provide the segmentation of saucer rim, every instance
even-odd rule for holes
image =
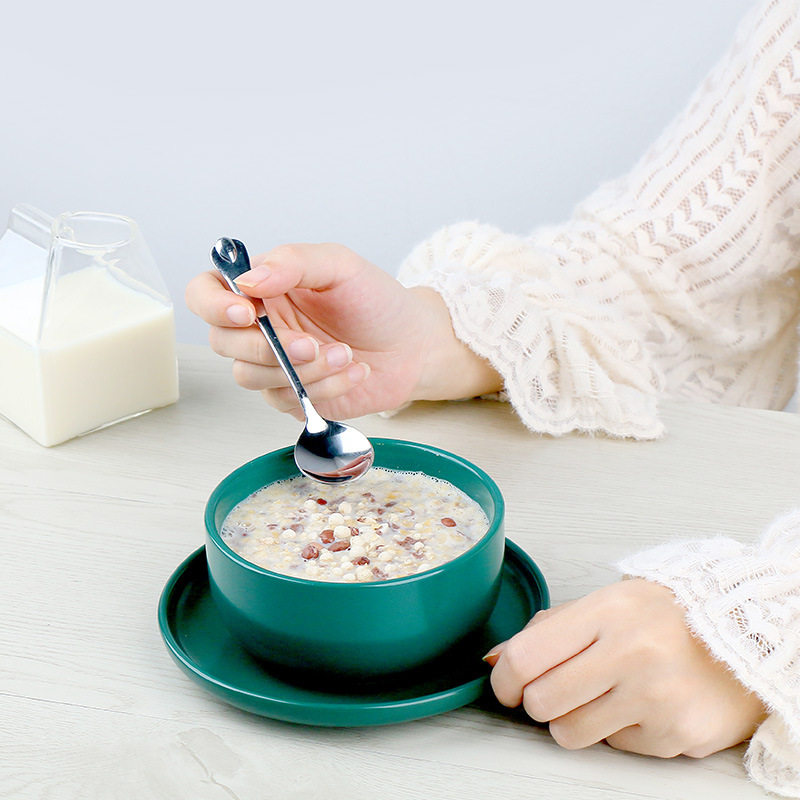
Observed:
[[[360,703],[356,694],[349,703],[320,700],[301,702],[243,688],[210,673],[181,645],[175,621],[173,597],[183,596],[188,584],[198,584],[190,578],[190,570],[201,568],[196,562],[206,561],[206,546],[201,546],[182,561],[173,572],[163,588],[158,605],[158,622],[161,635],[169,653],[182,671],[197,684],[222,701],[253,714],[280,721],[325,727],[355,727],[381,725],[414,720],[453,710],[475,701],[482,695],[488,684],[487,674],[442,690],[412,697],[382,701],[366,700]],[[543,575],[535,561],[514,542],[506,537],[503,570],[512,570],[525,578],[527,582],[515,581],[529,601],[529,605],[544,609],[549,607],[549,591]],[[336,721],[324,718],[332,713]],[[269,712],[263,708],[264,704],[270,706]],[[331,692],[332,697],[343,697]]]

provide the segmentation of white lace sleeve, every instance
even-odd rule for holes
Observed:
[[[510,235],[488,225],[466,222],[445,228],[417,247],[401,268],[400,279],[408,285],[426,284],[440,292],[449,307],[456,335],[492,364],[504,378],[505,392],[526,424],[533,430],[555,434],[576,430],[606,431],[614,435],[653,438],[662,432],[655,403],[659,393],[743,405],[782,409],[796,385],[800,296],[800,29],[797,0],[767,0],[744,26],[733,48],[693,97],[688,107],[627,177],[603,187],[579,206],[571,222],[524,237]]]
[[[763,700],[771,713],[751,739],[745,762],[751,777],[771,792],[800,798],[800,507],[774,521],[756,545],[746,545],[724,537],[666,544],[627,558],[617,565],[622,573],[651,580],[670,588],[685,608],[688,627],[704,642],[714,657],[730,666],[738,680]]]

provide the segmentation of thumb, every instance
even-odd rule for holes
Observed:
[[[236,280],[236,284],[251,297],[270,298],[279,296],[294,288],[321,290],[332,289],[352,278],[367,262],[351,250],[339,244],[285,244],[254,258],[251,270],[243,274]]]

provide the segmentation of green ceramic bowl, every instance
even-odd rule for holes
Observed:
[[[226,516],[236,504],[264,485],[298,475],[291,447],[272,452],[241,466],[225,478],[211,494],[206,507],[207,558],[211,594],[227,629],[249,652],[277,667],[366,678],[413,669],[444,653],[482,625],[493,611],[499,591],[504,551],[504,502],[498,487],[488,475],[469,462],[453,454],[421,444],[391,439],[373,439],[376,467],[418,472],[448,481],[478,501],[491,523],[483,538],[459,557],[431,570],[403,578],[357,584],[316,581],[279,574],[254,565],[233,552],[218,534]]]

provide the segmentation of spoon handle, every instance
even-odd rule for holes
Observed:
[[[236,278],[250,270],[249,256],[243,243],[237,240],[224,237],[219,239],[211,251],[212,262],[223,277],[231,290],[237,294],[252,300],[235,283]],[[305,389],[287,356],[266,313],[257,317],[256,323],[263,333],[274,353],[282,370],[288,379],[301,405],[308,421],[320,417],[309,401]]]

